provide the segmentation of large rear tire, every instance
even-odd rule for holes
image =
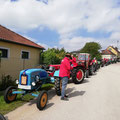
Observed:
[[[6,103],[9,103],[16,100],[17,94],[12,94],[13,90],[16,90],[16,88],[17,87],[12,86],[8,87],[5,91],[4,95],[4,99]]]
[[[83,82],[84,81],[85,73],[83,69],[84,68],[74,68],[72,72],[72,79],[75,84],[79,84]]]
[[[36,102],[37,107],[39,110],[43,110],[45,107],[47,103],[48,99],[48,95],[46,91],[44,90],[42,91],[41,91],[37,99],[37,104]]]
[[[62,85],[62,80],[58,77],[56,78],[55,79],[55,90],[57,95],[60,96],[61,95]]]

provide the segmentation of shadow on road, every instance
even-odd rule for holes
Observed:
[[[51,100],[55,95],[56,97],[56,93],[54,88],[48,91],[48,100]]]
[[[83,82],[81,84],[88,83],[88,81],[89,83],[88,78],[85,78]],[[69,83],[73,83],[74,84],[72,79],[69,79],[68,83],[71,84]],[[79,85],[79,84],[75,84],[78,85]]]
[[[85,91],[74,91],[75,89],[75,87],[71,88],[69,88],[66,90],[66,94],[70,95],[69,96],[69,98],[76,97],[77,96],[81,96],[85,94]]]
[[[52,89],[48,91],[48,101],[52,99],[56,94],[54,89]],[[31,106],[32,104],[36,104],[37,100],[37,98],[36,98],[32,100],[31,100],[28,105]],[[45,109],[54,105],[54,103],[48,103]]]
[[[46,110],[54,105],[54,103],[48,103],[44,109],[43,110],[43,111]]]
[[[88,83],[90,81],[86,79],[84,79],[84,81],[80,84]]]
[[[66,90],[66,94],[68,94],[72,93],[73,90],[75,90],[75,87],[71,88],[67,88]]]
[[[75,87],[71,88],[67,88],[66,93],[67,94],[69,95],[69,98],[73,97],[80,96],[84,95],[85,91],[75,91]],[[45,110],[53,106],[55,104],[53,103],[49,103],[49,99],[50,101],[55,95],[56,97],[56,94],[55,89],[52,89],[48,91],[48,102],[44,110]],[[37,98],[34,99],[29,101],[28,105],[30,106],[34,104],[36,104],[37,100]],[[82,83],[86,83],[90,81],[86,80]]]
[[[81,96],[85,94],[85,91],[75,91],[69,94],[69,98],[76,97],[77,96]]]

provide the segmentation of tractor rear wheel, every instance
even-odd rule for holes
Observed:
[[[85,76],[85,72],[84,72],[83,68],[74,68],[72,72],[72,79],[75,84],[79,84],[83,82]]]
[[[12,86],[8,87],[5,91],[4,95],[4,99],[6,103],[9,103],[16,100],[17,94],[12,94],[13,90],[16,90],[16,88],[17,87]]]
[[[89,68],[89,75],[93,75],[94,71],[94,68],[92,64]]]
[[[62,85],[62,80],[60,78],[56,78],[55,81],[55,87],[56,93],[59,97],[61,95]]]
[[[89,70],[86,70],[86,78],[89,78]]]
[[[45,107],[47,103],[48,99],[48,95],[46,91],[44,89],[43,92],[42,90],[38,96],[37,101],[37,103],[36,104],[38,109],[41,110],[43,110]]]

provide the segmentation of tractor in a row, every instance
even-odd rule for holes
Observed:
[[[44,90],[40,91],[41,88],[43,84],[47,84],[50,83],[55,84],[55,88],[57,95],[59,95],[61,94],[62,84],[61,80],[59,76],[59,73],[60,65],[49,65],[49,67],[44,69],[39,68],[31,69],[22,70],[20,73],[19,78],[19,80],[16,80],[16,82],[18,85],[18,87],[11,86],[7,88],[4,95],[4,101],[5,99],[6,103],[9,103],[15,100],[16,100],[18,94],[21,94],[22,96],[22,97],[27,94],[29,94],[35,97],[37,97],[37,101],[36,103],[37,107],[39,110],[43,110],[45,107],[47,103],[48,99],[48,95],[47,91]],[[86,73],[86,77],[87,75],[88,74],[93,74],[93,67],[90,60],[90,55],[88,54],[80,54],[78,57],[76,64],[76,65],[73,66],[73,70],[71,70],[71,77],[74,83],[77,84],[82,83],[84,79]]]
[[[47,103],[48,99],[48,95],[47,91],[44,90],[40,91],[40,90],[42,86],[42,85],[50,83],[54,84],[55,82],[55,80],[53,76],[54,72],[51,70],[46,71],[46,70],[38,68],[34,69],[29,69],[23,70],[21,71],[19,76],[19,80],[16,80],[16,82],[18,85],[18,87],[11,86],[7,88],[4,94],[4,99],[6,103],[9,103],[16,100],[17,95],[20,94],[22,95],[22,97],[27,94],[31,95],[35,97],[37,97],[37,101],[36,103],[37,107],[39,110],[43,110],[45,107]]]

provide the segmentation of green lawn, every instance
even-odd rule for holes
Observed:
[[[5,114],[6,114],[11,111],[22,105],[30,100],[34,98],[34,97],[29,95],[25,95],[23,100],[21,100],[21,95],[19,95],[17,96],[17,100],[13,102],[8,104],[6,102],[5,104],[3,93],[4,95],[4,92],[0,92],[0,113],[4,115]],[[55,85],[51,84],[46,84],[42,86],[42,89],[47,90],[49,90]]]

